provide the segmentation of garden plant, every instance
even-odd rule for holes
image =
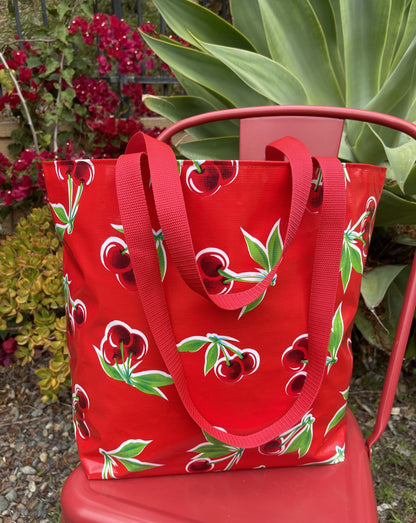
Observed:
[[[289,15],[283,1],[230,0],[232,24],[190,0],[153,1],[177,37],[156,35],[153,24],[145,23],[138,32],[114,16],[91,12],[88,2],[62,2],[48,11],[48,27],[37,27],[22,41],[1,42],[0,50],[1,110],[10,110],[20,124],[13,134],[10,152],[14,159],[0,158],[0,212],[3,216],[20,206],[27,209],[45,205],[41,166],[44,159],[118,156],[132,133],[142,129],[139,118],[153,111],[174,121],[202,112],[240,106],[280,104],[306,104],[352,106],[393,114],[412,121],[416,118],[415,90],[416,20],[416,1],[370,0],[364,3],[359,0],[293,1]],[[409,256],[408,247],[415,243],[413,226],[416,222],[416,171],[414,164],[416,145],[407,138],[378,127],[355,122],[347,122],[340,152],[343,159],[388,165],[387,180],[378,212],[373,245],[383,245],[385,257],[375,263],[370,262],[362,286],[363,303],[355,321],[363,336],[374,345],[385,350],[390,347],[403,294]],[[238,130],[236,122],[219,122],[188,131],[194,140],[180,145],[180,152],[187,157],[232,158],[237,156]],[[9,364],[17,357],[23,363],[29,362],[36,351],[50,345],[28,343],[28,337],[21,334],[23,325],[34,320],[30,313],[14,312],[8,307],[0,330],[2,363]],[[144,107],[142,85],[133,81],[138,74],[172,70],[187,94],[162,97],[148,88]],[[42,387],[46,397],[56,398],[62,378],[54,382],[56,370],[42,370],[42,383],[55,384],[49,395],[49,385]],[[0,291],[9,295],[15,293],[14,283],[4,282]],[[415,339],[412,335],[408,350],[410,357],[416,353]],[[296,28],[300,25],[305,29],[300,36]]]
[[[144,40],[169,66],[186,91],[186,96],[147,96],[145,102],[148,107],[173,121],[204,112],[235,107],[278,104],[323,105],[346,106],[391,114],[410,121],[416,121],[416,2],[401,0],[334,0],[316,1],[293,0],[288,10],[285,0],[230,0],[231,23],[190,0],[154,1],[161,14],[175,33],[186,41],[188,46],[166,38],[143,34]],[[408,137],[384,128],[359,122],[347,122],[339,155],[346,161],[387,165],[387,178],[376,220],[377,230],[374,236],[373,262],[369,261],[362,288],[363,303],[356,319],[357,326],[368,341],[380,348],[388,350],[392,343],[405,285],[410,246],[415,245],[416,203],[416,143]],[[238,123],[227,121],[198,127],[188,130],[194,141],[180,145],[181,154],[193,158],[225,159],[238,157]],[[407,355],[416,355],[415,338],[412,334]],[[384,252],[382,257],[376,249],[381,245]]]
[[[0,324],[0,365],[9,365],[16,361],[32,365],[38,376],[43,399],[56,400],[63,384],[69,385],[69,367],[64,334],[65,327],[64,286],[61,275],[61,248],[54,233],[49,209],[46,204],[41,161],[62,158],[70,160],[85,157],[115,157],[122,152],[130,136],[143,128],[140,118],[154,114],[142,104],[142,84],[133,81],[136,76],[147,76],[168,69],[145,44],[139,32],[115,16],[91,12],[90,1],[61,2],[48,10],[48,27],[29,25],[23,41],[13,37],[0,43],[0,110],[14,117],[18,126],[12,133],[9,159],[0,153],[0,214],[2,218],[17,210],[25,216],[13,235],[0,241],[0,310],[2,318]],[[145,22],[140,29],[146,33],[154,33],[154,25]],[[155,135],[159,129],[151,128],[145,132]],[[146,91],[155,93],[149,84]]]

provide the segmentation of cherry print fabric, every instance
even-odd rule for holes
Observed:
[[[115,160],[78,160],[44,163],[44,171],[53,218],[64,247],[63,276],[66,302],[67,334],[73,389],[72,401],[74,428],[81,460],[89,478],[115,478],[341,462],[345,451],[345,412],[352,369],[351,331],[376,208],[382,189],[384,169],[353,163],[344,166],[347,211],[338,286],[323,383],[312,408],[286,432],[255,448],[242,448],[223,443],[198,427],[183,407],[172,379],[154,341],[135,289],[140,274],[134,274],[115,193]],[[177,347],[191,393],[199,399],[206,415],[220,426],[243,432],[248,420],[252,428],[260,428],[289,409],[302,390],[308,370],[308,309],[314,251],[319,227],[323,187],[321,174],[317,168],[312,179],[307,207],[296,237],[283,257],[276,276],[260,298],[236,311],[224,311],[190,289],[183,281],[170,256],[154,208],[151,183],[145,183],[155,249]],[[220,295],[237,292],[263,280],[280,258],[288,221],[291,188],[288,162],[184,161],[177,163],[201,279],[209,294]]]

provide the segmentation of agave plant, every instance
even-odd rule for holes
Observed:
[[[146,103],[149,108],[173,121],[204,112],[234,107],[282,104],[332,105],[366,109],[394,115],[410,121],[416,121],[416,0],[242,0],[230,0],[232,24],[191,0],[152,0],[172,30],[190,45],[184,45],[166,37],[154,38],[142,35],[148,44],[170,67],[186,92],[186,96],[146,97]],[[416,143],[408,137],[384,128],[359,122],[346,122],[340,155],[344,160],[388,165],[387,181],[377,216],[377,226],[387,226],[393,224],[416,225]],[[188,131],[194,141],[180,145],[181,154],[188,157],[221,159],[238,157],[238,124],[233,121],[208,124]],[[363,293],[371,309],[387,296],[401,271],[394,267],[368,281]]]

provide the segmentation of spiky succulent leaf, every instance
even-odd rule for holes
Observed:
[[[392,114],[411,121],[416,119],[416,0],[292,0],[288,9],[286,0],[229,0],[234,28],[209,11],[186,0],[154,1],[172,29],[197,49],[185,47],[162,38],[155,40],[144,34],[146,41],[172,69],[189,94],[203,99],[217,109],[259,105],[288,104],[343,105]],[[398,146],[406,148],[411,138],[402,139],[394,131],[358,122],[347,122],[343,144],[343,156],[350,161],[381,164],[391,161],[402,195],[393,187],[387,186],[379,207],[378,224],[397,223],[416,224],[416,205],[413,201],[414,183],[406,183],[412,172],[410,159],[404,168],[397,160]],[[209,158],[218,146],[217,140],[203,142],[204,148],[188,146],[181,152],[192,155],[202,150]],[[233,158],[236,150],[234,139],[222,142],[221,158]],[[177,120],[186,116],[184,110],[175,110],[173,116]],[[226,130],[218,129],[217,138],[234,135]],[[212,138],[204,128],[196,139]],[[232,147],[233,153],[225,154],[226,146]]]
[[[236,47],[249,50],[255,50],[253,46],[243,33],[239,31],[225,20],[208,9],[197,4],[189,0],[176,0],[173,2],[167,2],[164,0],[153,0],[154,4],[163,14],[164,19],[172,30],[179,36],[193,45],[199,47],[198,41],[192,37],[192,33],[198,34],[201,39],[207,42],[213,42],[232,47]]]

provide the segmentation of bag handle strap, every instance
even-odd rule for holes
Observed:
[[[265,278],[248,289],[230,294],[210,294],[205,287],[197,263],[181,184],[177,169],[176,159],[173,152],[169,146],[142,133],[136,133],[127,146],[126,153],[139,152],[147,152],[152,186],[156,210],[167,247],[176,267],[184,280],[191,289],[207,298],[220,308],[227,310],[239,309],[258,299],[271,283],[286,252],[296,234],[305,211],[312,177],[313,167],[309,152],[302,142],[292,137],[288,137],[275,141],[266,147],[266,157],[272,154],[274,160],[288,158],[291,167],[292,187],[291,204],[286,234],[284,239],[280,258]]]
[[[249,434],[234,434],[217,427],[200,413],[189,392],[179,352],[177,348],[159,270],[159,265],[141,173],[148,175],[149,165],[147,156],[144,152],[124,155],[118,159],[116,167],[116,186],[121,218],[136,280],[138,295],[155,342],[174,381],[178,393],[191,418],[205,431],[225,443],[242,448],[257,447],[284,433],[298,423],[310,410],[320,388],[325,371],[326,361],[339,278],[339,270],[345,221],[345,186],[343,168],[337,159],[317,158],[323,172],[324,192],[312,279],[308,324],[310,352],[307,375],[301,393],[286,413],[266,427]]]

